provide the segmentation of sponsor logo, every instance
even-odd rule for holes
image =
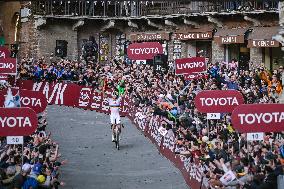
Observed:
[[[201,105],[204,106],[222,106],[231,105],[229,106],[235,105],[239,105],[239,103],[236,97],[228,97],[224,98],[200,98],[201,102]]]
[[[138,48],[136,49],[130,49],[131,53],[134,54],[138,55],[143,54],[160,54],[160,52],[158,48]]]
[[[21,104],[25,106],[37,106],[42,107],[41,100],[36,98],[21,97],[20,100]]]
[[[12,128],[17,126],[20,127],[32,127],[32,125],[29,117],[0,117],[0,126],[3,127],[1,128],[8,127]]]
[[[243,124],[252,124],[259,123],[257,124],[263,123],[267,124],[274,123],[280,123],[284,122],[284,112],[273,112],[271,113],[260,113],[242,114],[238,114],[238,116],[240,119],[240,123]]]

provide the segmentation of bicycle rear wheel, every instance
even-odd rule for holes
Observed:
[[[120,135],[118,131],[116,134],[116,147],[118,151],[120,148],[120,147],[119,144],[120,146],[119,141]]]

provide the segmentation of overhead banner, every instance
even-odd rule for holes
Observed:
[[[238,106],[244,103],[244,99],[242,95],[239,91],[233,90],[205,90],[198,93],[194,100],[195,105],[198,111],[204,113],[231,113]]]
[[[163,49],[162,45],[158,42],[143,42],[141,43],[134,43],[128,46],[127,53],[129,59],[134,60],[144,60],[153,59],[154,57],[155,56],[159,54],[163,54]]]
[[[32,109],[28,108],[0,108],[0,136],[28,136],[32,134],[36,131],[38,123],[37,115],[36,114]]]
[[[17,70],[16,59],[14,58],[0,58],[0,74],[16,74]]]
[[[0,59],[3,58],[10,58],[10,53],[9,49],[8,49],[5,47],[0,46]]]
[[[53,83],[43,82],[35,83],[30,80],[26,80],[18,83],[18,85],[21,89],[25,89],[39,92],[43,94],[47,100],[48,105],[49,104],[62,105],[79,108],[91,110],[95,110],[99,112],[109,114],[110,111],[107,99],[102,99],[102,93],[90,87],[85,87],[81,86],[71,83],[61,83],[51,82]],[[127,102],[124,97],[121,102],[120,115],[123,116],[127,116]],[[111,91],[106,92],[110,95]]]
[[[266,132],[280,132],[284,131],[284,104],[244,104],[246,105],[241,105],[239,106],[233,111],[232,116],[232,122],[234,129],[241,133],[245,133]]]
[[[207,68],[206,65],[205,57],[194,57],[190,58],[176,59],[175,62],[176,73],[177,75],[186,74],[190,74],[194,73],[205,72]]]
[[[36,91],[25,90],[21,90],[19,91],[20,101],[21,107],[27,107],[33,109],[36,113],[40,113],[44,111],[45,110],[47,106],[47,102],[46,98],[43,94],[43,93]],[[7,90],[4,90],[0,92],[0,106],[4,106],[5,99],[6,93],[7,95]],[[14,96],[17,94],[18,90],[14,89],[12,89],[12,92]]]

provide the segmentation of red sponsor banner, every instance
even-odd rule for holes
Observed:
[[[187,184],[191,188],[199,188],[203,189],[208,188],[208,182],[205,181],[205,179],[202,179],[204,175],[203,174],[205,167],[202,166],[201,162],[197,159],[192,160],[184,156],[175,155],[174,151],[178,150],[175,141],[175,137],[172,131],[168,131],[164,137],[159,131],[159,127],[160,128],[164,119],[158,116],[153,116],[149,118],[140,108],[136,107],[135,108],[131,101],[129,106],[130,112],[129,118],[134,124],[146,137],[150,139],[152,143],[156,146],[160,153],[173,163],[181,172]]]
[[[0,45],[0,58],[9,58],[10,56],[10,51],[5,47],[1,47]]]
[[[239,91],[233,90],[224,90],[226,91],[220,90],[206,90],[198,93],[194,100],[196,108],[197,108],[199,112],[206,113],[230,113],[238,106],[244,103],[244,99],[242,95]]]
[[[195,73],[191,73],[193,74],[184,74],[184,79],[190,81],[188,80],[193,80],[207,78],[207,76],[203,74]]]
[[[232,123],[234,128],[238,131],[242,133],[263,132],[280,132],[284,131],[284,104],[247,104],[239,106],[233,111],[232,116]]]
[[[207,68],[206,67],[205,57],[192,57],[194,58],[190,58],[176,59],[175,61],[176,69],[176,73],[177,75],[184,74],[189,74],[202,72],[206,71]]]
[[[16,74],[17,69],[16,60],[15,58],[4,58],[0,59],[0,73],[3,74]]]
[[[158,42],[144,42],[142,43],[134,43],[130,45],[129,46],[127,50],[127,54],[129,58],[129,59],[136,60],[142,60],[153,59],[155,55],[159,54],[163,54],[163,49],[162,45]]]
[[[41,92],[46,98],[48,104],[63,105],[67,106],[76,107],[88,110],[94,110],[103,113],[109,114],[110,112],[107,99],[102,97],[102,93],[90,87],[85,87],[81,86],[71,83],[61,83],[51,82],[53,83],[43,82],[35,83],[30,80],[26,80],[18,83],[18,86],[22,89],[24,89]],[[126,102],[125,98],[122,98],[120,110],[121,112],[121,116],[127,116],[128,112],[127,102]],[[111,91],[107,91],[106,97],[111,97]]]
[[[3,80],[8,81],[8,74],[0,74],[0,80]]]
[[[29,108],[0,108],[0,136],[28,136],[34,133],[37,128],[38,121],[36,113],[31,109]]]
[[[24,90],[20,90],[19,93],[20,97],[20,101],[21,107],[28,107],[32,109],[37,113],[41,113],[42,112],[46,109],[47,105],[47,101],[45,96],[40,92],[36,91]],[[0,106],[4,106],[5,98],[6,93],[7,95],[7,90],[5,90],[0,92]],[[12,89],[12,92],[14,96],[17,94],[18,90],[14,89]]]

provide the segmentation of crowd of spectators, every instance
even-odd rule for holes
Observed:
[[[162,125],[168,130],[175,132],[177,148],[176,153],[192,160],[199,159],[206,168],[203,177],[208,181],[211,188],[223,188],[230,189],[247,188],[256,189],[277,188],[277,176],[283,174],[284,152],[284,133],[265,133],[264,141],[256,141],[250,142],[246,140],[246,135],[237,133],[232,126],[230,114],[222,114],[221,120],[210,120],[207,127],[206,115],[198,112],[194,105],[193,101],[197,93],[202,90],[223,90],[234,89],[240,91],[243,95],[246,103],[279,103],[283,88],[284,80],[283,65],[271,72],[262,65],[256,66],[252,63],[249,70],[240,70],[238,62],[224,63],[209,63],[207,73],[204,73],[203,78],[187,82],[182,76],[176,76],[173,66],[163,73],[154,71],[152,65],[145,65],[129,64],[116,60],[111,61],[107,64],[96,63],[91,61],[87,62],[83,60],[78,62],[66,60],[47,60],[43,58],[37,61],[30,59],[23,59],[19,68],[20,78],[25,79],[32,79],[36,81],[71,81],[83,86],[92,86],[101,90],[112,89],[119,89],[119,93],[127,93],[134,101],[136,106],[140,106],[147,115],[157,115],[165,117],[175,123],[171,125]],[[231,169],[238,178],[225,187],[220,181],[220,177]]]
[[[0,137],[0,189],[56,189],[60,186],[64,186],[65,182],[61,182],[59,178],[60,172],[59,168],[68,161],[60,161],[61,155],[59,152],[59,145],[51,139],[51,133],[46,131],[47,123],[47,112],[45,111],[44,113],[38,114],[38,127],[35,133],[30,136],[24,137],[24,145],[8,145],[6,141],[6,137]],[[8,83],[2,82],[0,84],[0,90],[4,90],[9,87],[12,87]]]

